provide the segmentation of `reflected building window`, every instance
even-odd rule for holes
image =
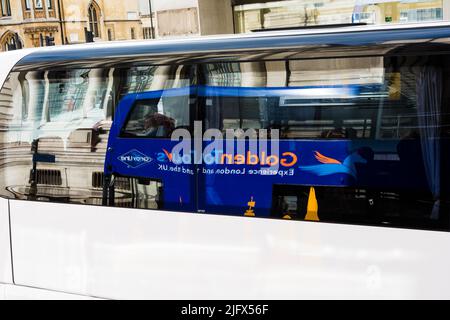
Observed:
[[[49,110],[50,122],[56,118],[75,112],[80,111],[83,107],[89,84],[89,74],[90,70],[80,69],[81,70],[54,72],[50,73],[49,78]]]
[[[119,86],[119,90],[117,92],[119,101],[122,97],[128,94],[133,93],[141,92],[149,90],[153,81],[157,67],[150,66],[152,67],[138,67],[127,69],[117,69],[118,77],[120,82]]]
[[[433,21],[442,20],[443,18],[443,12],[442,8],[438,7],[437,8],[421,9],[405,9],[400,12],[400,21],[403,22],[420,22]]]

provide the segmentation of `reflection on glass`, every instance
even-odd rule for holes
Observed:
[[[408,55],[394,53],[384,56],[276,61],[222,62],[191,66],[147,66],[124,68],[53,70],[13,72],[0,92],[0,195],[11,198],[100,205],[104,203],[106,186],[114,186],[111,195],[115,206],[197,211],[222,214],[244,214],[250,201],[257,216],[305,220],[308,208],[313,208],[320,221],[343,222],[438,229],[448,229],[450,207],[449,150],[450,124],[449,55],[414,54],[407,48]],[[250,155],[240,155],[242,160],[220,164],[177,167],[172,158],[170,135],[177,128],[191,129],[194,120],[203,120],[203,129],[217,129],[224,133],[229,129],[267,129],[269,136],[274,128],[280,131],[280,156],[287,165],[275,174],[264,174],[261,161],[244,159]],[[252,135],[238,136],[235,142],[258,138],[258,131]],[[109,134],[115,143],[107,153]],[[111,167],[104,166],[108,153]]]
[[[258,3],[250,2],[246,4],[234,6],[236,29],[238,33],[264,29],[294,27],[300,27],[316,25],[345,24],[356,23],[377,24],[439,21],[443,19],[443,0],[392,1],[374,0],[375,1],[357,0],[290,0],[288,1],[262,1]]]
[[[128,120],[121,134],[127,137],[170,138],[173,131],[180,128],[189,129],[190,124],[189,105],[189,95],[185,96],[167,97],[164,96],[150,100],[141,101],[136,104],[131,112]]]
[[[1,108],[1,121],[5,124],[0,131],[1,158],[0,179],[0,195],[19,199],[101,205],[104,176],[104,165],[106,148],[113,117],[118,104],[123,97],[129,94],[187,85],[176,74],[180,68],[162,67],[140,67],[124,69],[82,69],[18,72],[13,72],[0,92]],[[117,206],[149,208],[158,208],[160,183],[123,177],[117,179],[116,202]],[[169,116],[177,117],[176,125],[189,124],[189,113],[179,111],[175,106],[177,102],[165,97],[160,103]],[[37,154],[56,156],[56,162],[38,161],[33,172],[33,157]]]
[[[443,87],[448,85],[444,67],[449,57],[376,57],[370,58],[300,60],[282,64],[271,62],[254,62],[252,66],[245,64],[204,67],[206,83],[215,83],[221,78],[221,87],[208,86],[205,90],[204,111],[206,127],[221,129],[224,133],[229,129],[278,129],[282,140],[280,152],[297,150],[308,164],[301,166],[294,179],[268,179],[266,194],[251,193],[256,198],[272,196],[272,215],[281,218],[286,215],[300,219],[305,217],[310,185],[315,186],[321,221],[349,221],[379,224],[415,226],[448,225],[450,204],[449,192],[450,185],[442,179],[448,176],[449,170],[443,167],[447,154],[450,130],[448,105],[443,103]],[[345,145],[349,153],[344,156],[333,156],[333,150],[322,152],[320,141],[338,149]],[[215,176],[210,188],[229,182]],[[234,80],[240,69],[240,83]],[[272,184],[281,186],[272,190]],[[213,213],[221,209],[214,206]],[[265,183],[254,180],[253,184]],[[312,144],[316,149],[308,150]]]

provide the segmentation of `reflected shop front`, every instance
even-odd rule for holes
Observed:
[[[42,71],[19,70],[11,73],[0,93],[0,112],[1,122],[0,193],[3,197],[26,200],[233,215],[448,230],[450,195],[449,163],[450,111],[450,55],[410,54],[411,50],[398,48],[396,52],[379,52],[370,56],[237,62],[224,62],[197,64],[61,69]],[[191,151],[176,152],[173,148],[180,143],[180,137],[170,140],[178,132],[202,135],[201,149],[217,161],[192,161]],[[236,150],[232,154],[214,137],[225,136],[231,130],[242,134],[225,141]],[[252,141],[268,141],[268,149],[249,152]],[[244,141],[245,148],[239,151],[238,142]],[[276,153],[270,151],[275,141],[278,149]],[[269,171],[272,165],[277,165],[277,171]],[[188,145],[196,144],[195,140],[188,140]]]

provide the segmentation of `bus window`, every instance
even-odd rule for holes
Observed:
[[[174,130],[180,128],[189,129],[190,123],[190,113],[189,96],[177,96],[175,97],[162,97],[158,99],[143,100],[136,102],[121,133],[121,137],[126,137],[169,138]]]
[[[103,186],[105,179],[105,162],[111,127],[118,123],[123,123],[130,116],[129,132],[138,135],[153,125],[153,131],[148,134],[155,137],[168,137],[172,128],[189,125],[188,103],[189,94],[183,99],[184,91],[171,95],[163,93],[191,86],[191,67],[171,65],[164,66],[115,67],[97,68],[55,68],[39,71],[13,71],[0,92],[0,99],[8,110],[1,117],[8,127],[0,142],[4,145],[3,154],[5,161],[0,173],[1,177],[8,177],[0,181],[0,196],[31,200],[99,205],[103,203]],[[115,178],[115,205],[120,206],[144,208],[159,208],[170,201],[162,198],[162,186],[168,186],[156,173],[143,176],[150,180],[135,179],[141,174],[119,173]],[[156,149],[154,143],[142,150],[141,142],[146,139],[140,139],[135,146],[152,159],[151,163],[156,164],[157,152],[162,152],[161,148]],[[155,111],[175,121],[166,126],[166,131],[158,125],[166,123],[160,119],[144,121],[146,116],[155,116]],[[137,105],[133,115],[125,114],[120,111],[133,108],[137,96],[142,96],[141,105]],[[125,155],[134,156],[128,153],[132,148],[114,157]],[[132,143],[128,137],[124,143],[124,148]],[[9,161],[18,154],[17,161]],[[183,202],[187,202],[186,197],[182,194]],[[180,201],[178,194],[174,202]],[[120,145],[115,143],[114,150]]]
[[[448,161],[450,140],[449,109],[449,57],[444,55],[428,56],[412,56],[389,56],[296,60],[277,62],[226,63],[202,66],[203,82],[201,97],[205,127],[227,132],[231,128],[240,133],[252,128],[256,135],[244,134],[245,139],[258,139],[258,129],[266,129],[270,138],[275,129],[279,131],[279,153],[272,158],[277,159],[284,154],[295,155],[295,162],[284,162],[287,166],[271,173],[258,161],[242,160],[251,153],[226,156],[237,161],[228,163],[229,175],[205,175],[204,182],[208,191],[206,202],[206,212],[244,212],[249,198],[257,204],[253,209],[256,215],[267,215],[280,218],[305,219],[311,190],[315,189],[314,200],[318,208],[313,210],[321,221],[362,223],[431,228],[449,228],[450,192]],[[214,172],[215,167],[206,165],[205,172]],[[267,155],[260,152],[260,159]]]
[[[414,83],[414,71],[406,66],[398,66],[395,58],[368,57],[347,59],[343,58],[308,60],[293,60],[286,63],[254,62],[250,68],[248,63],[235,63],[225,64],[219,68],[218,64],[203,66],[206,89],[205,120],[207,128],[216,128],[224,131],[228,129],[279,129],[281,139],[388,139],[402,137],[410,127],[417,126],[417,118],[410,111],[415,108],[415,91],[411,90]],[[403,63],[410,64],[415,62],[406,59]]]
[[[147,87],[148,91],[128,94],[122,99],[115,115],[114,127],[110,132],[105,162],[105,180],[102,203],[112,206],[119,204],[121,200],[118,196],[115,179],[121,177],[127,177],[131,179],[132,190],[126,194],[131,196],[132,205],[137,208],[191,211],[196,211],[196,171],[188,158],[192,154],[183,149],[183,154],[172,152],[178,142],[171,139],[175,130],[184,129],[183,133],[190,132],[195,115],[196,103],[195,95],[196,91],[195,79],[191,77],[192,71],[191,67],[177,66],[162,66],[155,70],[151,85],[146,80],[141,83]],[[127,204],[130,199],[124,199]],[[170,71],[175,73],[166,73]]]

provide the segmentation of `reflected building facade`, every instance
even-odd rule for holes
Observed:
[[[237,33],[276,28],[301,27],[320,25],[359,23],[374,24],[407,23],[426,22],[448,20],[449,3],[445,0],[402,1],[384,0],[297,0],[275,1],[260,1],[234,0],[235,29]]]
[[[1,10],[5,9],[0,18],[0,51],[6,51],[14,49],[27,48],[54,45],[82,43],[86,42],[85,28],[93,33],[94,41],[105,41],[139,39],[143,39],[142,23],[139,17],[139,7],[138,0],[125,1],[115,0],[83,0],[79,1],[71,0],[3,0]]]
[[[164,89],[185,85],[179,78],[178,69],[164,66],[158,67],[151,66],[125,69],[82,69],[58,71],[37,71],[12,73],[0,93],[0,109],[2,124],[0,132],[0,141],[3,152],[7,155],[0,164],[0,168],[7,169],[9,174],[0,173],[2,184],[8,186],[0,192],[4,196],[22,199],[101,205],[102,201],[103,178],[105,155],[109,133],[116,108],[123,97],[133,93]],[[131,192],[134,187],[129,179],[118,179],[118,198],[118,205],[131,206]],[[144,199],[148,198],[154,199],[139,206],[151,209],[155,202],[156,184],[138,192]],[[55,155],[55,161],[48,163],[42,162],[33,170],[33,158],[35,153]]]
[[[204,35],[224,33],[243,33],[260,30],[279,28],[288,28],[321,25],[358,23],[375,24],[406,23],[414,23],[449,20],[450,16],[450,0],[416,0],[412,1],[402,0],[176,0],[152,0],[152,14],[156,37],[174,37],[194,35]],[[144,28],[150,28],[151,23],[150,18],[148,0],[141,0],[140,4]],[[175,25],[174,21],[178,21]]]

